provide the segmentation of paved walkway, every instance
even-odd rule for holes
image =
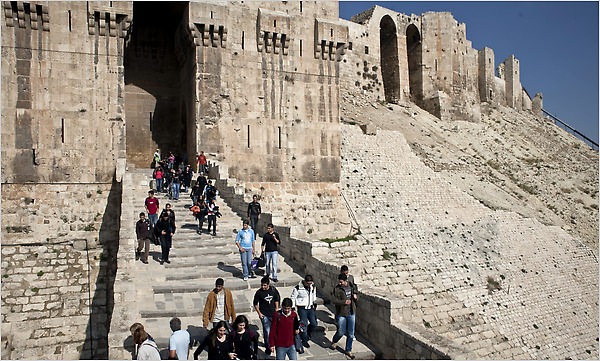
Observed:
[[[207,295],[213,289],[216,278],[220,277],[225,280],[225,287],[232,291],[236,313],[246,315],[255,329],[260,333],[259,352],[259,359],[265,359],[261,324],[251,305],[255,291],[260,287],[260,280],[264,274],[264,270],[257,270],[257,277],[244,281],[241,274],[241,261],[234,242],[237,231],[243,225],[241,220],[218,196],[216,202],[223,216],[217,220],[217,236],[197,232],[197,222],[188,209],[192,204],[188,193],[181,193],[180,200],[170,200],[164,193],[158,196],[162,209],[167,202],[172,204],[176,217],[177,231],[173,238],[173,248],[170,254],[171,264],[159,265],[160,246],[152,246],[148,265],[137,261],[131,271],[130,279],[136,289],[137,319],[156,340],[160,348],[167,348],[170,334],[169,320],[177,315],[182,321],[182,326],[189,331],[194,340],[201,340],[208,330],[202,328],[202,314]],[[299,356],[299,359],[347,359],[340,348],[333,350],[329,348],[335,329],[332,304],[322,305],[326,302],[320,297],[317,313],[319,328],[305,353]],[[282,298],[290,296],[293,288],[303,277],[293,269],[298,265],[290,265],[280,254],[279,259],[278,283],[272,283],[279,291]],[[148,182],[151,170],[130,170],[135,174],[134,180],[136,196],[134,201],[141,204],[146,195]],[[357,359],[373,359],[376,353],[363,343],[359,334],[353,345],[353,351]],[[140,212],[142,208],[134,205],[123,205],[128,212]],[[203,352],[199,359],[206,359],[207,353]],[[195,348],[189,353],[191,358]],[[148,178],[140,176],[147,173]],[[313,275],[317,280],[319,275]]]

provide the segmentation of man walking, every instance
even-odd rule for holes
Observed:
[[[150,245],[150,241],[152,238],[152,232],[150,222],[146,219],[144,211],[139,214],[139,219],[136,224],[136,235],[138,243],[136,250],[136,260],[140,259],[141,254],[141,260],[144,264],[148,264],[149,249]],[[142,250],[145,252],[142,254]]]
[[[352,359],[354,358],[352,351],[352,343],[354,338],[355,324],[355,315],[357,295],[354,293],[354,289],[349,283],[347,275],[342,272],[338,277],[338,285],[334,288],[332,302],[334,303],[336,310],[337,331],[334,336],[330,348],[334,350],[337,346],[337,343],[345,333],[346,335],[346,339],[345,354]]]
[[[310,347],[308,341],[312,331],[316,328],[317,324],[316,314],[317,300],[317,293],[316,286],[313,282],[313,277],[310,275],[306,275],[305,278],[296,285],[292,291],[291,298],[295,305],[300,318],[300,334],[303,346],[306,348]]]
[[[248,204],[248,208],[247,213],[249,223],[250,221],[250,226],[254,231],[256,237],[257,228],[257,224],[261,214],[261,207],[259,202],[257,202],[257,195],[253,195],[253,200],[252,202]]]
[[[207,172],[206,165],[207,165],[207,161],[203,151],[202,150],[200,155],[198,155],[196,163],[197,163],[197,171],[200,172]]]
[[[215,283],[215,288],[209,294],[206,301],[203,313],[203,327],[206,328],[211,324],[211,328],[215,326],[219,321],[232,322],[235,320],[236,316],[235,309],[231,292],[228,289],[224,288],[224,281],[222,278],[218,278]]]
[[[266,276],[261,279],[261,288],[255,292],[253,302],[254,308],[258,314],[258,315],[263,327],[263,335],[266,355],[270,357],[271,351],[269,340],[269,334],[273,318],[273,314],[279,309],[280,295],[278,291],[275,287],[270,285],[269,277]]]
[[[159,202],[158,198],[155,198],[153,189],[148,192],[148,196],[145,200],[145,208],[148,214],[148,216],[150,223],[154,226],[155,226],[158,220],[158,214],[157,214],[159,207]]]
[[[271,276],[274,282],[278,282],[277,276],[278,246],[281,242],[278,233],[274,232],[274,227],[272,223],[267,224],[267,233],[264,234],[261,246],[261,251],[265,253],[266,262],[265,265],[265,271],[267,276]]]
[[[190,343],[190,333],[186,330],[181,330],[181,320],[176,317],[170,320],[170,327],[173,332],[169,340],[169,358],[171,359],[188,360],[189,355]]]
[[[160,234],[161,245],[162,253],[161,257],[159,261],[161,265],[165,262],[170,264],[169,256],[169,252],[172,244],[172,237],[175,231],[175,225],[173,221],[169,218],[169,214],[165,212],[162,212],[161,219],[157,222],[156,227]]]
[[[289,360],[297,360],[297,354],[294,342],[295,335],[299,333],[299,323],[297,315],[292,309],[292,302],[290,298],[285,298],[282,302],[282,309],[274,313],[271,328],[269,335],[269,343],[271,348],[271,352],[276,352],[276,360],[285,360],[286,354]]]
[[[249,229],[249,225],[247,220],[243,220],[243,229],[239,230],[235,241],[240,253],[244,280],[247,281],[249,276],[251,273],[251,266],[252,258],[255,252],[255,240],[254,231],[251,229]]]

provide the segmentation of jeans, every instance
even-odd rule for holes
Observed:
[[[343,335],[347,333],[347,337],[346,342],[345,351],[350,352],[352,351],[352,343],[354,338],[355,324],[355,314],[350,314],[347,316],[336,316],[337,326],[338,328],[336,333],[333,338],[333,343],[337,343]]]
[[[148,218],[150,222],[153,226],[155,226],[158,220],[158,215],[157,213],[153,214],[148,213]]]
[[[268,276],[272,276],[272,279],[277,279],[277,269],[278,251],[275,251],[271,252],[265,252],[265,267],[266,275]]]
[[[161,177],[160,179],[156,179],[156,183],[157,191],[160,192],[162,191],[163,180]]]
[[[181,184],[179,183],[173,183],[173,199],[178,200],[179,198],[180,192],[180,188]]]
[[[291,347],[276,347],[276,360],[285,360],[285,356],[287,355],[289,360],[297,360],[297,356],[296,349],[294,345],[289,346]]]
[[[216,215],[208,215],[208,227],[207,232],[210,232],[211,227],[211,223],[213,227],[213,234],[216,234]]]
[[[243,277],[245,278],[249,276],[250,274],[251,268],[250,270],[253,253],[252,255],[252,248],[248,249],[244,248],[245,252],[239,251],[240,253],[242,265]]]
[[[255,239],[258,235],[258,231],[256,227],[257,227],[258,219],[258,214],[256,215],[250,215],[250,227],[254,230],[255,234]]]
[[[169,259],[169,253],[172,243],[172,236],[169,234],[164,234],[166,235],[161,235],[160,239],[161,241],[162,257],[160,258],[164,261]]]
[[[202,232],[202,229],[205,218],[205,216],[199,216],[197,217],[198,221],[198,226],[199,232]]]
[[[300,332],[300,336],[303,342],[307,342],[312,331],[316,328],[317,324],[316,313],[314,308],[307,309],[303,306],[299,306],[297,310],[298,310],[298,314],[300,319],[300,325],[302,330],[302,325],[304,325],[304,332]]]
[[[268,352],[271,352],[270,351],[269,335],[272,322],[272,317],[269,317],[263,314],[263,318],[261,320],[263,328],[263,338],[266,350],[269,350]]]

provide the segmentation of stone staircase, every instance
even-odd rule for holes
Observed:
[[[188,193],[182,192],[179,200],[171,200],[163,193],[158,195],[162,209],[167,202],[172,204],[176,217],[177,230],[173,238],[173,248],[170,253],[171,264],[159,265],[160,246],[151,245],[149,263],[134,262],[133,242],[130,247],[122,247],[119,252],[127,252],[131,262],[129,274],[130,292],[135,289],[135,321],[141,322],[156,341],[160,349],[167,349],[170,335],[169,320],[173,317],[180,317],[183,328],[189,331],[196,346],[208,332],[202,326],[202,315],[207,296],[214,287],[215,279],[221,276],[225,281],[225,287],[232,291],[236,313],[247,315],[251,325],[259,334],[259,358],[267,359],[262,342],[262,326],[252,306],[253,295],[260,287],[260,280],[264,274],[264,269],[256,270],[256,277],[246,281],[242,279],[240,257],[234,242],[237,231],[242,225],[242,220],[218,196],[216,202],[223,216],[217,220],[217,237],[207,233],[197,234],[198,224],[189,210],[191,203]],[[335,330],[333,307],[326,299],[320,298],[318,302],[322,305],[317,311],[319,327],[305,353],[300,355],[299,359],[346,359],[341,348],[334,350],[328,349]],[[131,191],[135,192],[135,197],[124,197],[124,210],[129,214],[127,222],[134,224],[138,214],[143,210],[143,200],[146,196],[151,173],[149,169],[128,170],[133,184]],[[290,296],[293,288],[303,278],[297,271],[302,268],[290,263],[280,254],[278,265],[278,283],[272,283],[279,291],[282,298]],[[376,354],[358,334],[352,346],[357,359],[374,359]],[[199,357],[206,359],[208,353],[204,352]],[[208,227],[205,221],[204,230]],[[191,360],[194,349],[190,353]]]

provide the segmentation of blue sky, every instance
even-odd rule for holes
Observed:
[[[598,143],[599,129],[599,9],[597,1],[567,2],[560,1],[498,2],[476,1],[409,1],[405,2],[385,1],[339,1],[340,17],[349,20],[351,16],[364,11],[377,4],[404,14],[421,14],[428,11],[450,11],[457,21],[466,24],[466,36],[476,50],[486,46],[494,50],[496,66],[512,54],[520,61],[521,83],[532,98],[538,91],[543,93],[545,109]]]

